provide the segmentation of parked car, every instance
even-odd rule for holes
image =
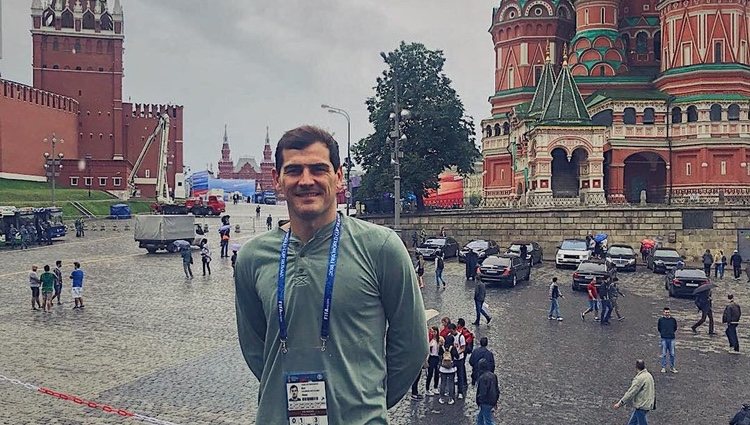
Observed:
[[[537,242],[531,241],[515,241],[508,247],[507,252],[521,255],[520,254],[521,246],[526,244],[527,251],[527,255],[529,256],[532,265],[540,263],[543,261],[543,251],[541,246]]]
[[[586,260],[581,262],[572,276],[572,290],[575,291],[584,289],[596,277],[596,288],[600,290],[604,282],[610,283],[617,281],[617,270],[613,263],[607,261],[597,260]]]
[[[480,263],[489,256],[499,254],[499,248],[497,244],[494,240],[485,240],[482,239],[478,240],[473,240],[466,244],[458,253],[458,259],[461,263],[465,262],[465,256],[468,251],[472,250],[477,253]]]
[[[420,245],[415,250],[422,255],[425,260],[434,259],[438,253],[442,253],[445,258],[454,257],[458,255],[459,248],[456,240],[451,237],[433,237],[425,240],[425,242]]]
[[[681,261],[682,257],[676,249],[670,248],[656,248],[647,258],[647,267],[655,273],[665,273],[670,270],[674,270],[677,266],[677,263]]]
[[[616,268],[625,270],[636,271],[637,265],[637,253],[630,245],[614,244],[608,247],[607,255],[605,256],[607,260],[614,264]]]
[[[513,287],[517,285],[518,281],[529,281],[531,269],[528,262],[521,261],[519,255],[511,254],[503,254],[496,256],[488,256],[479,268],[478,278],[486,284],[507,284]]]
[[[695,289],[701,285],[710,282],[709,278],[705,274],[703,270],[699,269],[683,269],[681,270],[675,270],[674,273],[667,273],[665,279],[665,289],[667,290],[670,297],[681,296],[692,296]]]
[[[564,239],[559,247],[555,257],[556,268],[572,265],[573,266],[577,266],[582,262],[589,259],[591,255],[591,252],[586,241],[582,239]]]

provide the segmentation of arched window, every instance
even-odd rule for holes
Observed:
[[[654,108],[645,108],[643,114],[643,124],[654,124],[655,122],[655,112]]]
[[[485,133],[486,137],[492,137],[492,127],[489,125],[488,124],[485,128]]]
[[[113,29],[113,24],[112,17],[108,14],[110,13],[106,13],[101,16],[100,21],[100,26],[102,31],[112,31]]]
[[[600,11],[600,23],[605,23],[606,19],[605,19],[606,17],[605,8],[601,8]]]
[[[83,15],[82,26],[82,28],[88,30],[94,30],[95,28],[95,18],[93,14],[90,10],[86,10],[88,11]]]
[[[713,122],[721,121],[722,109],[721,105],[717,104],[713,104],[710,109],[710,120]]]
[[[674,107],[672,110],[672,122],[673,124],[677,124],[682,123],[682,111],[680,107]]]
[[[738,121],[740,117],[740,109],[739,105],[735,104],[731,104],[728,108],[728,120],[731,121]]]
[[[648,54],[648,35],[645,31],[640,31],[636,36],[636,53],[641,54]]]
[[[67,9],[61,13],[61,27],[64,28],[74,28],[74,20],[73,13],[68,9]]]
[[[613,111],[610,109],[606,109],[592,116],[592,124],[596,126],[603,126],[610,127],[613,122]]]
[[[79,40],[76,40],[75,44],[74,45],[74,53],[82,53],[81,45]]]
[[[57,65],[53,65],[53,69],[59,69],[59,66]]]
[[[661,33],[662,32],[658,31],[654,34],[653,40],[654,56],[656,60],[661,60]]]
[[[714,46],[714,62],[717,63],[722,63],[723,61],[723,43],[721,42],[716,42]]]
[[[59,49],[59,44],[57,38],[56,38],[53,40],[52,47],[54,51],[58,51]]]
[[[44,11],[42,19],[42,24],[45,26],[50,27],[54,27],[55,25],[55,18],[56,18],[54,10],[51,8],[49,8]]]
[[[502,127],[498,124],[495,124],[494,129],[494,136],[500,136],[502,131],[501,128]]]
[[[503,125],[503,133],[504,135],[508,135],[510,132],[510,124],[507,122],[506,121]]]
[[[627,125],[631,125],[636,124],[636,112],[634,108],[630,107],[624,109],[623,114],[623,123]]]
[[[630,38],[629,34],[625,33],[623,33],[621,37],[624,49],[626,54],[630,52]]]
[[[687,122],[695,122],[698,120],[698,116],[697,107],[693,105],[692,105],[687,108]]]

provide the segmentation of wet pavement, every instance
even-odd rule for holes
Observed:
[[[218,256],[217,219],[207,219],[213,239],[212,277],[201,277],[199,255],[195,252],[194,280],[185,281],[179,256],[168,254],[148,255],[136,246],[131,231],[112,230],[88,232],[84,240],[69,236],[64,242],[23,252],[0,251],[0,375],[180,424],[253,424],[258,384],[244,363],[237,343],[230,262]],[[486,335],[495,354],[502,398],[495,416],[497,424],[626,424],[630,410],[615,411],[610,406],[622,396],[634,374],[634,359],[644,358],[656,381],[658,408],[648,416],[656,424],[725,424],[741,403],[750,401],[750,329],[745,319],[740,326],[741,356],[729,355],[720,320],[728,291],[732,291],[750,315],[750,285],[725,276],[713,294],[717,336],[708,336],[705,325],[696,336],[688,328],[699,316],[691,300],[669,298],[663,287],[663,277],[641,268],[637,273],[620,273],[620,285],[626,296],[619,301],[626,319],[603,328],[589,315],[584,323],[578,315],[585,307],[585,294],[570,292],[570,270],[557,270],[549,264],[534,268],[531,281],[514,288],[488,288],[487,299],[493,318],[492,325],[474,328],[477,338]],[[0,379],[0,424],[116,424],[136,421],[57,399]],[[80,260],[87,275],[84,290],[85,309],[73,311],[67,279],[62,304],[48,314],[31,310],[27,277],[30,264],[53,264],[58,258],[64,262],[63,275],[68,277],[74,260]],[[441,313],[429,323],[436,324],[443,315],[473,321],[473,282],[463,281],[463,266],[451,258],[446,265],[447,290],[435,290],[433,266],[429,264],[425,274],[424,305]],[[407,397],[389,412],[392,424],[473,424],[477,411],[472,389],[467,399],[450,406],[438,404],[434,396],[414,402]],[[680,325],[676,345],[678,374],[659,374],[659,349],[656,322],[664,306],[670,306]],[[253,232],[254,205],[229,206],[233,223],[241,223],[241,234],[231,234],[241,243],[264,230],[268,206]],[[565,298],[560,303],[564,322],[547,321],[547,286],[552,276],[559,277]],[[283,214],[283,207],[274,207],[275,218]]]

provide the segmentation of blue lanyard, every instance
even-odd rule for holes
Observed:
[[[327,267],[327,272],[322,311],[322,321],[320,333],[320,338],[322,342],[321,351],[325,351],[330,329],[330,314],[332,303],[332,293],[334,284],[338,253],[339,244],[341,233],[341,215],[337,213],[332,235],[332,239],[329,251],[329,257]],[[279,335],[282,353],[287,354],[288,327],[285,318],[285,287],[288,251],[290,239],[291,229],[285,233],[281,248],[278,277],[277,296],[277,300],[279,327]]]

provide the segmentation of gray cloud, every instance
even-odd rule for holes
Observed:
[[[254,0],[122,0],[125,16],[125,75],[124,98],[137,102],[159,103],[174,102],[185,106],[185,160],[195,171],[219,160],[223,125],[228,124],[233,156],[246,155],[261,157],[266,125],[270,125],[272,142],[278,139],[283,131],[303,123],[313,123],[334,131],[340,143],[345,146],[346,128],[343,118],[325,112],[318,105],[326,103],[347,109],[352,117],[352,142],[371,132],[363,100],[372,94],[376,79],[384,67],[378,53],[394,49],[400,40],[424,42],[429,48],[444,50],[447,59],[446,70],[470,114],[478,121],[489,114],[488,96],[492,94],[494,65],[491,39],[487,31],[494,0],[288,0],[275,2]],[[3,1],[3,56],[0,67],[3,77],[31,84],[30,0]]]

